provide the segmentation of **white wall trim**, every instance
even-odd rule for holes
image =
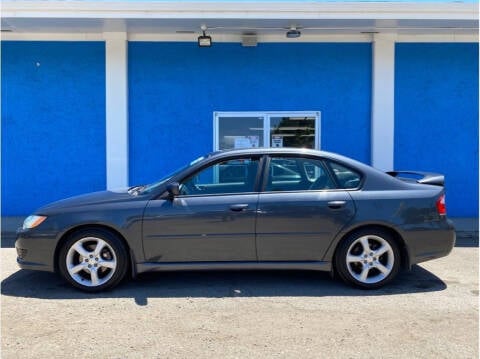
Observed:
[[[431,42],[440,43],[444,42],[447,43],[479,42],[479,36],[478,31],[474,33],[456,33],[452,31],[452,33],[438,34],[398,34],[396,38],[396,42],[417,42],[419,43],[424,42],[433,43]]]
[[[302,34],[301,38],[293,39],[287,39],[284,32],[283,32],[276,34],[257,34],[257,40],[260,46],[261,43],[274,42],[290,43],[307,42],[371,42],[371,34],[356,34],[352,33],[348,34]],[[148,33],[129,33],[129,41],[163,41],[196,42],[199,34],[170,34]],[[241,34],[230,34],[210,32],[208,33],[212,38],[213,44],[224,42],[241,42]]]
[[[305,42],[372,42],[372,34],[347,33],[343,34],[302,34],[301,38],[293,39],[287,39],[283,33],[279,34],[258,34],[258,40],[259,46],[263,43],[273,42],[277,43],[282,42],[286,43]],[[105,41],[104,33],[27,33],[13,32],[11,33],[2,33],[1,38],[7,41]],[[446,43],[479,42],[479,33],[471,33],[419,34],[411,33],[409,34],[389,34],[397,42],[431,42]],[[169,33],[165,34],[155,33],[130,33],[126,34],[128,41],[177,42],[189,42],[196,43],[198,34],[185,34]],[[241,42],[241,35],[237,34],[232,34],[212,33],[213,43],[230,42]]]
[[[372,165],[377,168],[384,171],[391,170],[394,168],[394,85],[395,55],[395,36],[376,34],[373,36],[372,49],[372,100],[371,135],[371,157]]]
[[[1,39],[4,41],[104,41],[104,37],[103,33],[44,33],[17,32],[6,32],[1,34]]]
[[[105,44],[106,68],[106,177],[107,189],[119,188],[128,186],[128,161],[129,157],[128,134],[128,80],[127,76],[128,46],[127,37],[126,33],[104,33]]]
[[[262,2],[226,1],[129,1],[96,1],[92,0],[76,1],[61,1],[57,0],[43,1],[2,0],[2,17],[33,18],[103,18],[168,19],[178,18],[227,19],[333,19],[448,19],[478,19],[478,5],[474,2],[440,2],[435,3],[415,2],[398,2],[392,1],[380,2],[319,2],[307,1],[303,2],[295,1]]]
[[[276,42],[292,43],[301,42],[371,42],[371,34],[350,33],[342,34],[302,34],[301,38],[293,39],[288,39],[283,32],[279,34],[259,34],[258,39],[259,45],[263,42]],[[1,33],[2,40],[11,41],[104,41],[104,37],[103,33],[48,33],[13,32],[9,33]],[[191,42],[196,44],[199,33],[188,34],[166,33],[128,33],[127,37],[129,41],[173,42]],[[241,34],[209,33],[212,37],[213,43],[230,42],[241,42]]]

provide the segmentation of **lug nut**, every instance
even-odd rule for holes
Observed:
[[[91,258],[93,258],[93,255],[91,254],[88,256]]]
[[[97,261],[99,261],[99,258],[97,257],[94,259]]]
[[[85,262],[88,262],[89,261],[86,257],[85,260]]]
[[[99,265],[96,263],[95,262],[94,267],[97,267]]]
[[[93,266],[90,264],[89,263],[88,268],[91,268]]]

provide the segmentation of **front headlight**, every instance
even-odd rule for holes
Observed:
[[[30,215],[24,221],[23,225],[23,229],[29,229],[34,228],[41,224],[47,217],[46,216]]]

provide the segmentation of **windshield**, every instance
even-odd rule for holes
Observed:
[[[155,190],[159,187],[164,184],[171,178],[182,172],[188,168],[196,164],[206,158],[203,156],[201,156],[188,164],[162,178],[162,179],[156,182],[143,186],[139,188],[138,193],[143,194],[149,193]]]

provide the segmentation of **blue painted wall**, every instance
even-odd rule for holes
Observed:
[[[2,175],[2,215],[25,215],[46,203],[73,195],[105,188],[105,48],[103,42],[14,42],[2,41],[1,46],[2,131],[1,135]]]
[[[414,44],[401,43],[396,45],[395,94],[395,168],[433,171],[446,174],[447,212],[451,217],[478,217],[478,132],[479,105],[478,78],[478,44],[469,43],[441,44],[418,43]]]
[[[148,183],[200,155],[210,152],[213,148],[213,111],[277,111],[316,110],[321,111],[321,149],[342,153],[368,163],[370,159],[371,60],[371,45],[367,43],[341,43],[261,44],[253,48],[246,48],[237,43],[216,43],[210,48],[200,48],[194,43],[164,43],[130,42],[129,50],[130,184]]]

